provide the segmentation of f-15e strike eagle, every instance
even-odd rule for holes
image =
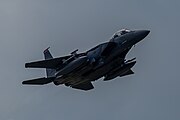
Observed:
[[[107,42],[100,44],[93,48],[87,51],[81,53],[77,53],[78,50],[73,51],[70,55],[65,56],[61,57],[53,58],[49,50],[47,48],[44,52],[44,54],[45,60],[27,63],[25,65],[26,68],[46,68],[46,73],[47,77],[44,77],[31,80],[23,81],[22,84],[35,85],[42,85],[47,84],[52,82],[56,85],[59,85],[64,84],[65,86],[69,86],[76,89],[86,90],[90,90],[94,88],[91,82],[95,81],[102,77],[104,77],[104,81],[112,80],[113,79],[117,77],[122,77],[128,75],[134,74],[134,73],[131,69],[135,64],[136,63],[135,58],[128,60],[125,59],[126,55],[133,46],[145,38],[150,32],[149,30],[131,30],[123,29],[121,30],[116,32],[111,38],[109,42]]]

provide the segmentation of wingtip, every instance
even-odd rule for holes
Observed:
[[[27,81],[22,81],[22,84],[25,85],[27,84]]]
[[[45,49],[44,52],[45,53],[51,48],[49,47]]]
[[[22,83],[24,86],[25,82],[25,81],[23,81]]]
[[[25,68],[28,68],[28,63],[25,63]]]

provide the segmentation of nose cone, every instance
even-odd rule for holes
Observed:
[[[139,41],[145,38],[150,32],[149,30],[137,30],[136,32],[135,30],[135,35],[137,40]]]

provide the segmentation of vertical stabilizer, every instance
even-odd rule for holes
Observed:
[[[49,49],[51,47],[47,47],[49,48],[45,49],[43,53],[44,53],[44,56],[45,60],[52,59],[53,59],[53,57],[50,52]],[[47,78],[51,77],[55,77],[55,73],[56,71],[57,70],[53,69],[46,68],[46,72]]]

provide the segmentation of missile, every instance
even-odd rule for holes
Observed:
[[[135,65],[136,61],[133,61],[133,62],[125,64],[125,65],[121,67],[121,65],[118,69],[116,68],[115,67],[116,71],[111,70],[114,71],[109,73],[110,74],[105,75],[104,81],[107,81],[113,79],[126,73],[127,72]]]
[[[88,63],[89,60],[87,56],[84,56],[80,57],[76,59],[68,64],[54,75],[56,75],[56,77],[60,76],[65,75],[74,71],[75,70],[82,68],[86,63]]]

